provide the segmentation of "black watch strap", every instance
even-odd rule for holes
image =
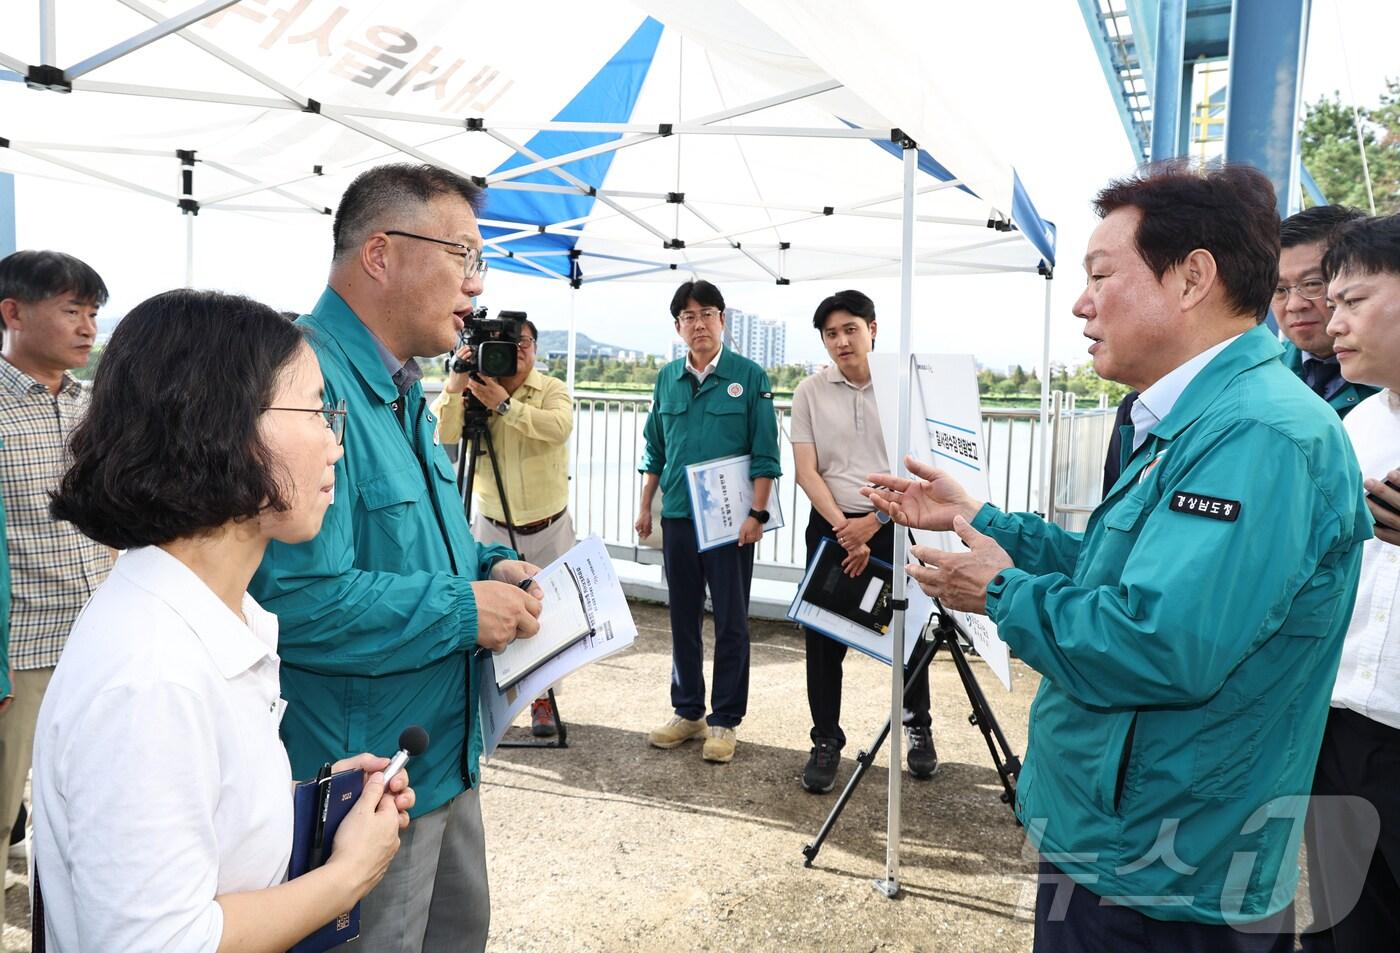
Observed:
[[[770,513],[766,510],[759,510],[750,508],[748,515],[756,520],[761,524],[767,524],[770,518]]]

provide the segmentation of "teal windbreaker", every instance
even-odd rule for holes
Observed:
[[[282,692],[289,705],[280,728],[296,777],[312,777],[323,762],[365,751],[392,756],[401,730],[412,723],[425,727],[431,746],[409,768],[417,798],[414,817],[432,811],[478,781],[478,760],[482,747],[473,581],[486,577],[494,563],[515,554],[502,546],[480,546],[469,533],[451,464],[434,439],[435,422],[416,383],[405,397],[403,427],[391,405],[399,394],[369,332],[339,295],[327,288],[311,313],[300,320],[319,359],[328,401],[346,400],[345,455],[336,466],[335,494],[317,538],[298,545],[271,543],[249,590],[279,620]]]
[[[1294,898],[1303,817],[1359,574],[1361,543],[1372,535],[1357,462],[1338,419],[1277,360],[1281,347],[1262,326],[1243,335],[1210,361],[1135,454],[1081,536],[1029,515],[1006,514],[985,505],[972,524],[1005,548],[1017,565],[992,580],[985,605],[1003,640],[1043,678],[1030,714],[1028,751],[1016,793],[1017,813],[1042,855],[1091,891],[1159,919],[1212,923],[1253,921],[1276,913]]]
[[[662,367],[654,387],[653,404],[644,427],[645,448],[639,471],[659,475],[663,516],[667,518],[693,518],[686,473],[688,465],[750,453],[750,478],[780,478],[781,468],[772,390],[766,372],[756,363],[724,347],[715,368],[696,389],[685,369],[687,358],[676,359]]]

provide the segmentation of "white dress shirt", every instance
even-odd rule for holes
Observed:
[[[1400,595],[1400,547],[1374,538],[1365,542],[1355,606],[1344,645],[1331,705],[1346,708],[1393,728],[1400,729],[1400,614],[1397,599]],[[1342,422],[1354,447],[1364,477],[1381,479],[1400,464],[1400,395],[1386,389],[1360,402]]]
[[[158,547],[145,547],[123,553],[75,623],[39,713],[33,760],[34,863],[42,885],[49,951],[216,951],[224,918],[215,896],[270,887],[286,879],[293,825],[290,766],[277,732],[284,705],[280,700],[276,618],[245,594],[241,620],[185,565]]]
[[[1130,410],[1130,415],[1134,430],[1132,451],[1136,451],[1146,440],[1152,429],[1167,416],[1193,379],[1221,352],[1241,335],[1236,335],[1200,353],[1177,367],[1140,393]]]
[[[703,370],[697,370],[693,365],[691,360],[692,354],[688,351],[685,361],[684,369],[695,377],[698,383],[702,383],[715,369],[722,353],[723,348],[722,344],[713,357],[706,365]]]

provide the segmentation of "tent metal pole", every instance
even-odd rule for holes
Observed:
[[[64,70],[64,77],[70,81],[120,58],[172,33],[177,32],[209,16],[235,4],[239,0],[206,0],[202,4],[168,19],[107,49],[100,52]]]
[[[771,268],[748,249],[743,248],[741,244],[730,239],[725,239],[730,247],[742,253],[760,268],[776,280],[781,281],[782,276]],[[696,209],[685,203],[684,207],[704,224],[715,230],[717,234],[721,232],[720,227]],[[771,225],[767,228],[776,227]]]
[[[569,317],[567,351],[566,389],[571,398],[575,391],[577,339],[576,310],[577,296],[582,288],[571,288],[569,295]]]
[[[18,79],[23,80],[24,76],[28,73],[28,64],[16,58],[2,52],[0,52],[0,65],[7,68],[17,74]]]
[[[1053,519],[1053,506],[1048,497],[1051,467],[1053,466],[1054,448],[1051,444],[1050,419],[1051,387],[1050,376],[1050,347],[1053,277],[1047,276],[1045,280],[1044,309],[1042,336],[1042,361],[1040,414],[1042,455],[1039,491],[1039,507],[1046,515],[1046,519]]]
[[[272,109],[292,111],[300,111],[303,106],[288,100],[220,93],[211,91],[172,89],[142,85],[83,79],[74,81],[73,90],[78,91],[208,103],[223,105],[248,106],[261,109]]]
[[[737,126],[727,126],[684,124],[672,126],[672,133],[678,135],[704,135],[809,138],[889,141],[890,129],[873,129],[838,127]]]
[[[305,207],[293,206],[263,205],[224,202],[213,204],[201,202],[201,210],[221,211],[244,213],[290,215],[321,215],[325,214],[323,210]]]
[[[659,131],[634,136],[560,155],[544,161],[514,168],[488,179],[488,184],[524,176],[530,173],[564,165],[579,159],[620,149],[662,137]],[[788,93],[779,94],[700,117],[686,124],[690,126],[710,125],[839,88],[843,85],[833,80]],[[497,124],[490,124],[486,130],[503,128]],[[531,125],[532,129],[545,127]]]
[[[308,98],[264,73],[256,69],[209,41],[190,33],[180,33],[181,38],[246,76],[282,96],[299,107],[309,106]],[[165,18],[158,12],[136,0],[117,0],[123,5],[158,24],[164,22]]]
[[[12,142],[9,147],[13,151],[125,189],[167,202],[175,202],[178,197],[172,194],[160,192],[122,178],[64,159]]]
[[[177,150],[177,155],[180,161],[181,183],[181,195],[179,204],[185,220],[185,246],[186,252],[185,275],[185,288],[192,288],[194,284],[195,250],[194,251],[195,229],[194,223],[200,205],[194,198],[195,150]]]
[[[40,58],[41,64],[51,66],[56,65],[57,60],[56,49],[56,19],[55,0],[39,0]]]
[[[201,162],[208,167],[252,184],[260,185],[261,189],[295,202],[318,214],[329,214],[331,210],[319,203],[314,202],[287,191],[280,186],[260,183],[258,179],[246,173],[217,161],[202,157]]]
[[[136,149],[102,145],[98,146],[54,142],[21,140],[17,144],[33,149],[48,151],[93,153],[105,155],[127,155],[168,159],[170,155],[170,149]]]
[[[194,266],[195,262],[194,239],[194,231],[195,215],[184,212],[185,226],[185,248],[186,252],[185,271],[185,288],[192,288],[194,284]]]
[[[585,122],[555,120],[543,121],[515,118],[493,119],[486,123],[486,130],[543,132],[548,131],[617,134],[638,133],[653,139],[657,134],[657,124]],[[820,83],[731,107],[723,111],[687,121],[687,125],[712,123],[739,117],[842,88],[842,84],[834,80],[828,80]],[[428,114],[378,109],[357,105],[340,106],[343,113],[359,117],[455,126],[461,129],[462,119]],[[570,154],[568,161],[579,156]]]
[[[298,173],[275,181],[264,183],[254,182],[246,186],[220,193],[201,200],[201,204],[208,205],[227,202],[263,191],[268,191],[295,184],[319,177],[322,173],[315,171]]]
[[[886,868],[884,879],[875,881],[874,887],[887,898],[894,899],[900,892],[899,875],[902,810],[902,737],[894,732],[902,723],[904,684],[905,626],[907,596],[907,576],[903,569],[908,560],[907,532],[895,532],[892,564],[895,568],[892,597],[896,608],[892,620],[892,660],[890,678],[890,723],[892,737],[889,749]],[[912,294],[915,265],[914,242],[915,174],[917,170],[917,147],[908,142],[903,152],[903,179],[904,183],[900,286],[901,293],[899,346],[898,409],[899,420],[896,435],[897,460],[891,461],[893,472],[902,472],[909,447],[911,408]]]
[[[558,119],[540,123],[538,119],[490,119],[486,129],[513,130],[517,132],[546,133],[560,133],[653,134],[658,131],[654,123],[592,122],[572,122]],[[693,120],[686,124],[720,122],[725,119],[733,119],[818,95],[842,88],[834,79],[822,82],[729,108],[723,112]],[[426,113],[397,111],[393,109],[373,109],[366,106],[353,105],[342,108],[349,115],[369,119],[389,119],[411,122],[433,123],[439,126],[462,126],[462,120],[445,116],[433,116]]]
[[[671,238],[614,200],[600,194],[596,196],[597,200],[627,218],[632,222],[665,242]],[[488,135],[522,155],[535,160],[541,160],[539,154],[499,133],[488,131]],[[560,167],[550,166],[549,171],[569,184],[584,190],[591,188],[585,182]]]

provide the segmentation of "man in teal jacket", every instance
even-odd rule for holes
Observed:
[[[1278,283],[1272,300],[1272,312],[1285,339],[1282,362],[1342,417],[1379,388],[1348,381],[1342,374],[1327,327],[1330,317],[1321,262],[1337,230],[1346,224],[1364,217],[1360,211],[1343,206],[1323,205],[1303,210],[1285,219],[1280,228],[1281,246]]]
[[[368,170],[348,187],[334,221],[335,250],[328,287],[309,315],[300,318],[322,367],[327,404],[345,403],[345,456],[336,466],[334,496],[317,539],[300,545],[271,544],[250,589],[262,605],[279,616],[283,695],[289,701],[281,731],[297,777],[313,776],[323,760],[366,750],[391,755],[402,728],[415,723],[429,731],[430,747],[409,765],[418,801],[390,871],[362,905],[361,946],[376,951],[482,950],[489,926],[489,899],[479,798],[481,653],[538,630],[539,601],[514,585],[536,571],[502,546],[480,547],[469,534],[451,465],[435,437],[413,356],[448,352],[482,283],[481,241],[474,211],[481,190],[453,173],[429,166],[389,165]]]
[[[1291,951],[1297,852],[1311,779],[1370,522],[1354,455],[1335,414],[1318,413],[1316,397],[1277,361],[1281,347],[1258,323],[1275,288],[1278,222],[1270,182],[1252,168],[1235,166],[1200,172],[1168,165],[1110,185],[1096,199],[1102,221],[1089,241],[1087,287],[1076,304],[1097,373],[1140,389],[1122,473],[1083,534],[1067,532],[1031,514],[1006,514],[970,498],[947,473],[914,464],[915,480],[877,476],[889,489],[871,494],[902,523],[957,531],[971,552],[951,554],[917,546],[911,574],[947,607],[987,613],[1018,656],[1044,676],[1031,713],[1029,748],[1016,795],[1017,810],[1043,860],[1036,916],[1036,950]]]
[[[651,746],[674,749],[693,737],[705,735],[701,757],[715,763],[730,763],[736,747],[736,730],[746,712],[749,682],[748,608],[755,548],[769,519],[767,504],[780,464],[771,387],[765,371],[754,362],[722,346],[726,305],[718,288],[706,280],[685,281],[672,296],[671,309],[676,329],[687,345],[687,356],[666,364],[655,383],[652,408],[644,428],[645,448],[639,469],[645,476],[636,530],[643,539],[652,533],[652,503],[658,486],[662,492],[663,551],[673,643],[672,718],[647,736]],[[699,551],[686,472],[688,465],[744,454],[751,455],[748,475],[753,481],[752,507],[742,518],[738,542]],[[710,713],[706,716],[701,629],[707,584],[714,610],[715,640]]]

